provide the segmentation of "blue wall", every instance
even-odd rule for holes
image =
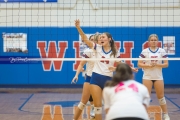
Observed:
[[[50,71],[44,71],[41,63],[35,64],[5,64],[1,62],[0,67],[0,84],[70,84],[71,81],[75,74],[75,71],[73,71],[73,62],[63,62],[62,71],[54,71],[53,67]],[[1,36],[0,41],[0,57],[11,56],[23,56],[40,57],[39,51],[37,48],[37,41],[56,41],[58,44],[58,41],[68,41],[68,49],[66,50],[65,57],[74,58],[75,56],[75,51],[73,48],[73,41],[79,40],[79,35],[75,27],[62,27],[64,28],[56,27],[0,27],[0,32],[11,33],[27,33],[28,39],[27,37],[28,49],[28,54],[20,53],[7,53],[3,52],[3,40]],[[120,41],[134,41],[134,47],[132,57],[137,58],[142,50],[142,44],[147,40],[149,35],[153,33],[158,34],[160,40],[162,40],[164,36],[175,36],[176,54],[174,55],[169,55],[169,57],[180,57],[180,27],[102,27],[104,28],[96,27],[84,27],[83,29],[85,33],[90,34],[97,32],[110,32],[115,40]],[[169,67],[163,70],[165,84],[180,84],[180,76],[178,71],[179,69],[179,61],[169,61]],[[136,80],[142,82],[142,71],[140,70],[136,75]],[[82,84],[84,80],[80,74],[78,84]],[[136,68],[138,62],[133,61]],[[121,47],[121,52],[123,52],[123,47]]]

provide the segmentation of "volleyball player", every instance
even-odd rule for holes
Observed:
[[[141,53],[140,56],[140,58],[152,58],[152,60],[143,60],[143,59],[138,61],[138,67],[144,68],[143,69],[144,73],[143,76],[143,83],[148,89],[150,95],[151,93],[152,87],[154,84],[154,86],[158,100],[164,114],[164,116],[163,114],[164,120],[170,120],[168,113],[166,101],[164,95],[164,84],[163,77],[162,68],[167,68],[168,66],[168,60],[153,60],[153,58],[167,58],[167,54],[164,49],[158,47],[158,36],[155,34],[151,34],[149,37],[148,42],[149,40],[149,48],[144,49]]]
[[[93,100],[91,96],[90,95],[90,91],[89,87],[90,81],[92,74],[92,70],[94,66],[94,61],[88,61],[85,60],[81,61],[76,72],[76,74],[72,81],[74,83],[76,83],[78,79],[78,76],[81,70],[86,63],[86,79],[83,86],[83,89],[81,101],[78,106],[78,107],[75,111],[75,113],[73,119],[76,120],[78,119],[81,114],[81,113],[85,106],[88,101],[88,99],[91,103],[91,109],[92,107],[90,115],[93,119],[94,115],[95,117],[94,113]],[[84,59],[85,58],[88,58],[88,56],[93,56],[94,54],[92,49],[86,49],[83,54]],[[100,38],[100,34],[95,34],[94,37],[94,42],[98,44],[98,42]]]
[[[93,98],[95,114],[95,119],[97,120],[101,120],[102,118],[102,91],[106,82],[107,81],[111,80],[113,75],[113,72],[109,70],[109,67],[113,66],[116,61],[116,65],[120,64],[121,62],[120,60],[114,61],[116,60],[103,60],[104,57],[105,58],[120,58],[120,52],[116,49],[114,41],[112,38],[111,34],[106,32],[102,34],[101,33],[101,37],[100,41],[101,45],[95,44],[93,42],[89,41],[87,37],[84,33],[80,27],[80,22],[79,20],[75,20],[75,25],[84,42],[91,48],[94,49],[95,57],[97,58],[101,58],[102,60],[99,60],[95,61],[95,62],[91,79],[90,84],[90,92]]]
[[[148,120],[148,114],[146,109],[149,104],[150,99],[149,94],[147,88],[143,85],[137,82],[133,79],[133,72],[130,66],[124,63],[122,63],[118,65],[115,71],[116,71],[112,79],[112,80],[107,82],[103,91],[104,107],[104,108],[106,112],[106,119],[104,120]]]

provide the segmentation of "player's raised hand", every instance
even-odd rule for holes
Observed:
[[[78,18],[76,21],[75,19],[75,24],[76,28],[80,27],[80,20]]]
[[[71,82],[71,84],[76,84],[78,80],[78,77],[76,75]]]

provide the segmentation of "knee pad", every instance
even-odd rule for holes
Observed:
[[[102,114],[102,107],[94,107],[94,110],[95,114]]]
[[[159,104],[161,105],[165,105],[166,103],[165,97],[164,97],[160,99],[159,100]]]
[[[81,110],[83,110],[85,106],[85,103],[84,105],[81,101],[78,105],[78,108]]]

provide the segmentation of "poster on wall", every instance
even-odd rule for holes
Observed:
[[[163,36],[163,49],[165,49],[166,53],[169,55],[175,55],[175,36]]]
[[[3,52],[7,52],[22,53],[28,53],[27,44],[27,34],[25,33],[2,33],[3,41]]]

